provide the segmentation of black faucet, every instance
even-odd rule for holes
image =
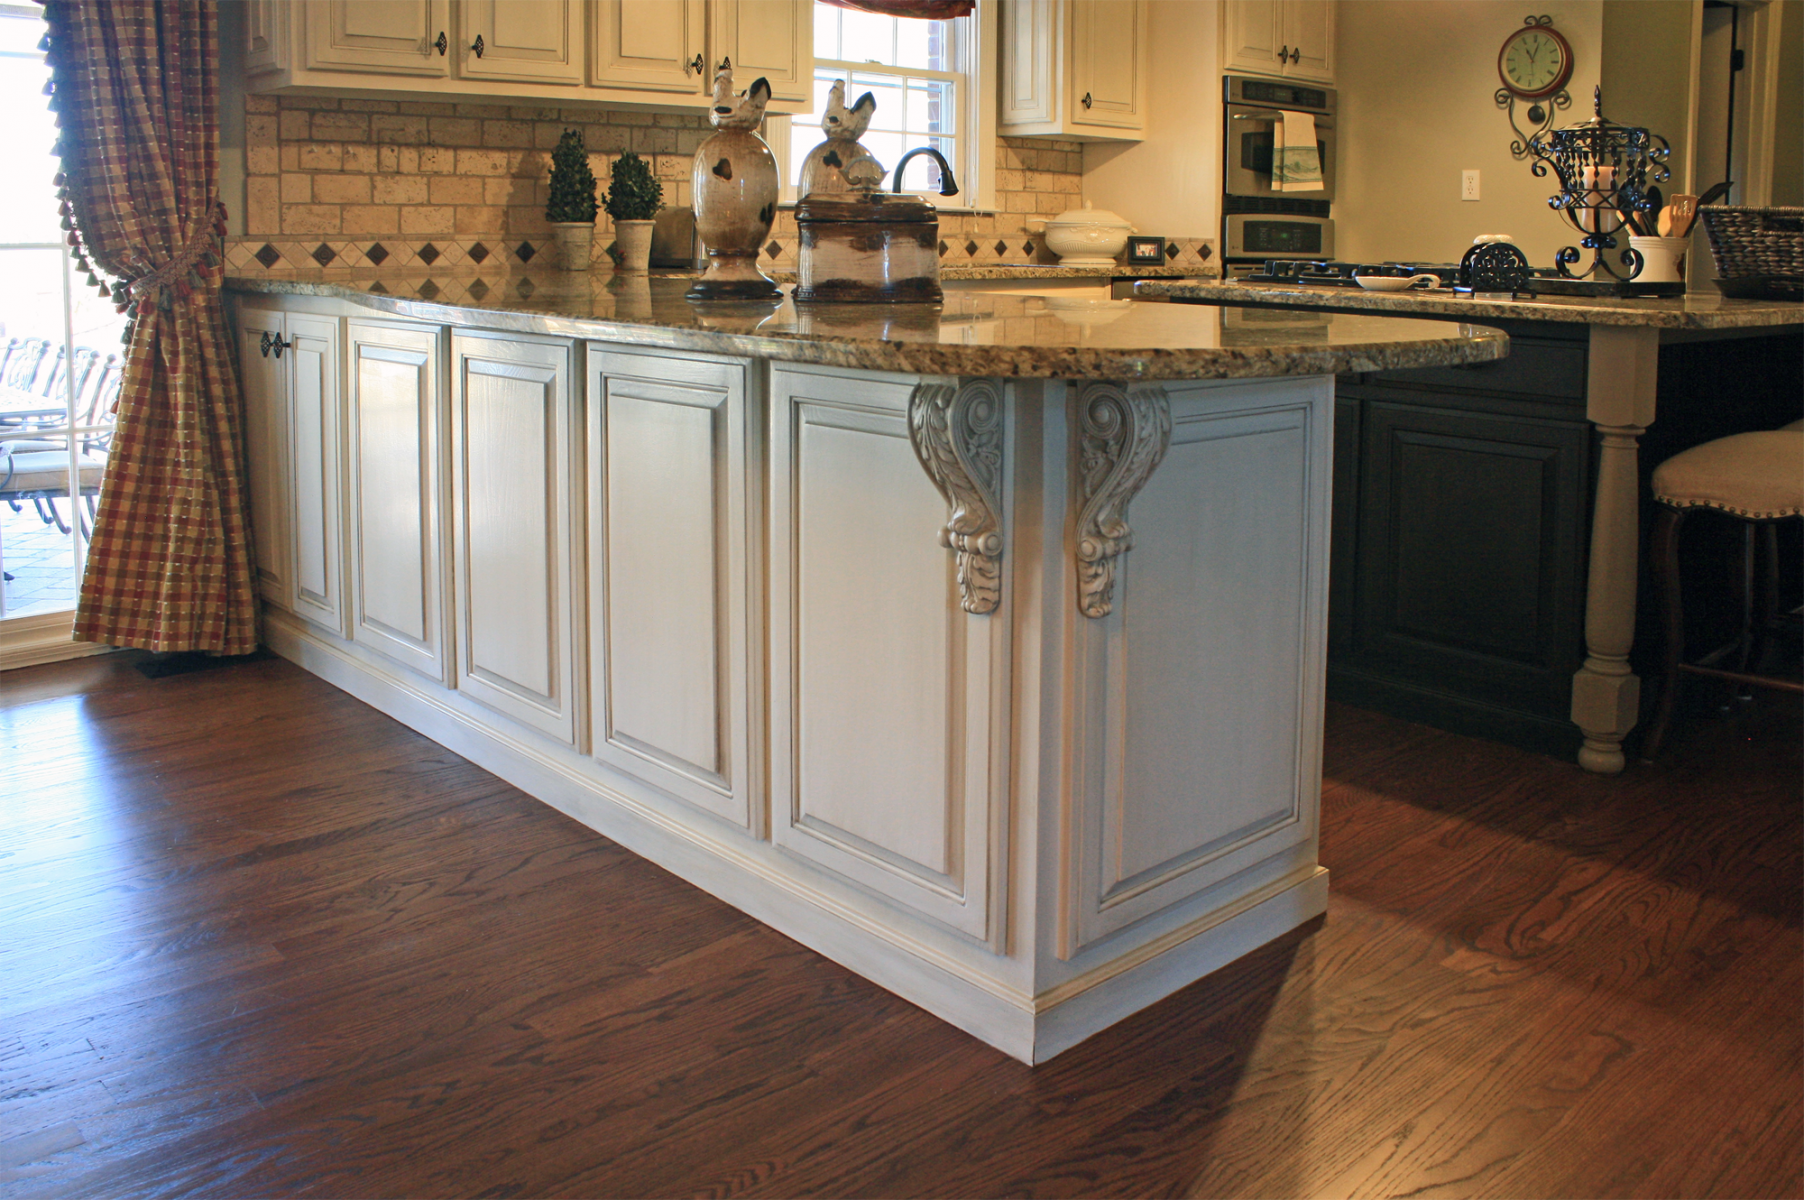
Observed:
[[[895,167],[892,176],[894,193],[901,193],[903,169],[913,157],[924,154],[931,156],[938,164],[942,173],[941,195],[948,197],[958,194],[958,188],[948,162],[940,152],[932,147],[919,147],[904,154]]]

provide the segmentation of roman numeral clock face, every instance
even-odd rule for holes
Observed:
[[[1517,30],[1507,38],[1500,51],[1498,69],[1504,86],[1523,99],[1544,97],[1558,91],[1567,81],[1572,71],[1572,59],[1570,47],[1563,37],[1548,26],[1540,25]]]

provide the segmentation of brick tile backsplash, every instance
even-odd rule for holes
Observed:
[[[604,191],[614,159],[628,149],[645,158],[664,187],[666,204],[688,206],[692,153],[712,133],[703,114],[295,96],[252,96],[245,100],[245,236],[234,241],[227,259],[239,271],[262,270],[256,253],[268,244],[280,257],[271,270],[318,267],[323,250],[331,252],[329,271],[368,267],[367,250],[380,238],[385,266],[419,265],[418,251],[430,244],[445,261],[462,262],[473,245],[506,260],[527,260],[550,240],[544,213],[551,151],[567,126],[582,132],[598,182]],[[1027,224],[1082,205],[1082,146],[1077,142],[1003,138],[996,141],[995,213],[941,213],[942,261],[961,264],[1056,261]],[[762,259],[767,266],[793,267],[797,241],[793,213],[781,211]],[[1200,265],[1210,256],[1206,239],[1173,241],[1173,265]],[[612,225],[604,210],[598,217],[595,253],[600,259],[612,245]]]

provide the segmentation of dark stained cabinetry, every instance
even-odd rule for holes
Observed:
[[[1331,697],[1450,728],[1569,755],[1580,741],[1569,715],[1572,676],[1584,658],[1583,617],[1592,433],[1585,416],[1586,338],[1585,328],[1537,324],[1510,327],[1511,357],[1472,369],[1439,368],[1343,376],[1338,387],[1329,682]]]

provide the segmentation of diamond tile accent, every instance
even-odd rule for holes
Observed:
[[[1034,244],[1030,241],[1023,243],[1022,249],[1022,253],[1031,257],[1035,252]]]
[[[528,298],[537,290],[530,279],[521,278],[515,288],[516,293],[523,298]]]
[[[467,253],[470,260],[479,264],[483,262],[490,256],[491,252],[483,243],[477,242],[469,248]]]
[[[371,284],[368,290],[371,293],[387,295],[390,291],[379,281]]]
[[[938,244],[938,254],[943,257],[948,252],[949,248],[948,243],[941,239]]]
[[[469,286],[468,295],[473,299],[479,301],[486,297],[489,293],[490,289],[481,279],[473,281]]]
[[[265,269],[272,269],[282,257],[272,244],[265,243],[254,255],[257,261],[262,264]]]
[[[421,298],[429,300],[435,299],[440,293],[440,289],[432,280],[428,279],[421,282],[416,289],[417,295]]]
[[[1006,242],[1000,240],[994,245],[994,250],[997,255],[1006,254],[1008,248]]]
[[[1166,246],[1165,255],[1168,260],[1176,258],[1180,252],[1178,245],[1174,242],[1168,242]]]
[[[379,266],[389,257],[391,253],[379,242],[371,245],[365,253],[365,257],[373,264]]]
[[[782,245],[774,239],[765,248],[766,252],[770,257],[775,258],[779,256],[782,252]]]
[[[534,246],[529,242],[523,241],[515,250],[516,257],[522,262],[530,262],[537,252]]]
[[[416,256],[424,263],[429,266],[442,256],[442,252],[432,243],[428,242],[416,251]]]
[[[311,252],[311,257],[322,267],[326,267],[338,256],[329,245],[322,242]]]
[[[1206,261],[1213,255],[1213,247],[1209,242],[1205,242],[1197,247],[1196,254],[1200,261]]]

